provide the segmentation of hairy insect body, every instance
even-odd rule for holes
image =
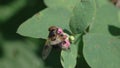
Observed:
[[[53,46],[54,46],[58,45],[61,49],[66,50],[70,48],[70,46],[69,35],[65,33],[64,33],[62,29],[55,26],[51,26],[49,29],[49,33],[48,38],[44,46],[42,54],[42,58],[45,59],[47,58],[51,51]]]

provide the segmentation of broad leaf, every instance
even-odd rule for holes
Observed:
[[[55,8],[62,7],[66,8],[70,10],[74,10],[73,9],[78,2],[80,2],[80,0],[44,0],[46,5],[49,7]]]
[[[114,6],[111,4],[109,3],[103,6],[98,6],[97,10],[96,19],[95,17],[95,22],[90,25],[90,32],[93,33],[107,34],[110,35],[110,30],[108,30],[113,28],[109,26],[111,26],[120,27],[120,22],[118,16],[118,9]]]
[[[80,36],[82,35],[78,34],[80,35],[76,35],[74,42],[70,45],[70,50],[62,50],[61,55],[61,63],[64,68],[75,68],[77,61],[78,51],[78,47],[81,40],[80,41]]]
[[[96,9],[96,4],[95,0],[82,0],[82,1],[77,3],[73,11],[73,15],[71,19],[70,26],[71,29],[73,33],[79,33],[84,32],[91,22],[92,24],[94,19],[95,19]]]
[[[83,37],[84,42],[84,46],[83,50],[85,58],[89,65],[93,68],[119,68],[120,64],[119,66],[120,61],[119,59],[120,53],[119,55],[120,46],[119,48],[120,42],[119,44],[119,39],[112,36],[110,35],[118,35],[116,36],[120,35],[119,30],[120,32],[119,28],[120,24],[118,18],[118,9],[113,6],[112,4],[108,3],[100,4],[98,3],[96,15],[95,21],[93,24],[92,22],[90,26],[90,30],[89,32],[91,33],[89,33]],[[99,0],[96,1],[100,2]]]
[[[85,58],[88,63],[91,67],[92,68],[119,68],[120,66],[120,52],[119,54],[120,50],[120,39],[113,37],[103,34],[87,34],[86,36],[85,34],[83,41],[84,39],[84,48],[83,50]]]
[[[35,38],[47,38],[48,34],[48,28],[51,26],[57,26],[62,28],[65,29],[69,30],[69,19],[71,16],[71,12],[63,8],[48,8],[44,10],[39,13],[38,13],[28,20],[22,24],[19,28],[17,32],[18,33],[24,36],[27,36]]]

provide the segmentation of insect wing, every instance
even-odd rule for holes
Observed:
[[[50,45],[45,45],[43,48],[42,54],[42,58],[45,60],[49,55],[52,49],[52,46]]]

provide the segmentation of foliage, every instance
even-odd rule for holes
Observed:
[[[0,67],[3,68],[14,68],[12,67],[19,68],[70,68],[118,68],[120,67],[119,63],[120,63],[119,55],[120,47],[120,19],[120,15],[119,8],[115,7],[110,1],[106,0],[44,0],[44,2],[47,7],[46,9],[44,5],[41,5],[43,10],[38,9],[40,10],[34,12],[32,17],[27,20],[26,21],[27,17],[22,21],[16,20],[15,22],[20,21],[18,22],[23,22],[24,20],[24,23],[19,23],[16,28],[17,29],[18,27],[17,33],[23,36],[26,36],[27,38],[22,37],[17,35],[16,37],[22,39],[17,41],[13,41],[5,40],[7,39],[3,36],[7,36],[4,31],[0,33],[0,45],[1,43],[0,50]],[[48,56],[47,60],[42,60],[41,57],[41,52],[48,35],[48,28],[53,25],[57,26],[62,28],[67,32],[71,33],[75,38],[75,39],[71,44],[71,49],[69,50],[62,50],[53,48],[52,53]],[[26,0],[23,3],[22,0],[19,2],[18,6],[10,11],[4,12],[3,16],[4,17],[0,16],[0,23],[5,23],[5,20],[8,20],[11,16],[12,15],[19,10],[28,3],[28,5],[33,4]],[[2,24],[0,28],[5,31],[5,28]],[[0,12],[2,13],[4,8],[0,8]],[[12,6],[8,6],[9,9]],[[37,7],[39,4],[39,2],[35,2],[38,3]],[[12,38],[15,36],[13,34]],[[20,26],[18,25],[21,24]],[[12,33],[7,33],[10,34]]]

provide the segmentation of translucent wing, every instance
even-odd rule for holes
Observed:
[[[43,47],[42,56],[42,58],[45,60],[49,55],[52,49],[52,47],[49,43],[45,43],[47,44]]]

